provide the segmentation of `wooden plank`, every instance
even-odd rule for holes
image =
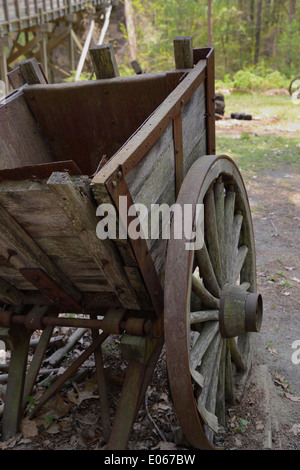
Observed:
[[[53,278],[56,283],[64,287],[64,289],[76,302],[80,302],[82,295],[56,266],[44,252],[40,248],[32,238],[28,234],[4,208],[0,205],[0,238],[3,242],[1,245],[0,250],[2,254],[7,256],[7,253],[11,252],[10,262],[16,269],[31,268],[39,268]]]
[[[21,62],[20,67],[21,72],[24,78],[26,83],[30,85],[39,84],[46,84],[47,82],[43,73],[35,58],[31,58]]]
[[[23,91],[28,103],[48,142],[51,149],[57,160],[74,160],[84,175],[93,175],[97,169],[101,159],[105,154],[108,159],[114,155],[121,147],[153,112],[167,96],[165,74],[146,74],[132,77],[119,77],[108,80],[95,80],[87,82],[56,84],[51,86],[45,85],[26,86]],[[129,109],[135,109],[131,112],[128,120]]]
[[[114,156],[97,175],[93,179],[93,184],[104,183],[110,178],[122,167],[123,176],[126,176],[133,167],[138,164],[149,150],[163,133],[168,126],[170,122],[178,113],[185,102],[187,102],[204,79],[205,67],[205,63],[200,62],[175,89],[164,102],[132,137]]]
[[[131,194],[134,202],[142,202],[137,200],[137,196],[143,192],[143,186],[145,181],[149,179],[152,172],[161,156],[164,156],[165,152],[170,150],[170,146],[173,145],[173,141],[172,124],[170,123],[169,125],[158,139],[145,155],[143,159],[136,165],[125,175],[125,179]],[[173,156],[170,160],[171,162],[174,158]]]
[[[91,202],[90,195],[82,188],[80,190],[74,185],[70,176],[65,173],[53,173],[47,182],[47,186],[52,190],[57,197],[57,203],[60,204],[66,214],[73,224],[77,231],[82,242],[87,249],[89,253],[103,273],[124,307],[129,308],[138,308],[139,306],[133,289],[129,282],[123,265],[113,246],[111,239],[101,240],[97,237],[96,228],[99,221],[96,216],[96,209]]]
[[[185,160],[192,151],[195,146],[199,141],[199,139],[202,134],[205,127],[206,120],[205,113],[205,96],[203,84],[197,90],[193,96],[193,101],[189,107],[189,102],[183,109],[183,144],[184,154]]]
[[[207,155],[214,155],[216,150],[215,129],[215,95],[214,52],[214,48],[200,48],[193,50],[194,64],[201,60],[205,59],[207,64],[206,69],[205,91],[206,99],[206,121],[207,143]]]
[[[76,231],[71,222],[66,216],[61,207],[57,205],[57,201],[55,196],[47,186],[39,181],[28,181],[24,181],[2,182],[0,186],[0,203],[6,211],[8,211],[21,226],[26,228],[26,232],[35,239],[42,237],[57,237],[61,235],[65,237],[77,236]],[[65,256],[67,256],[68,250],[68,242],[66,239],[65,252]]]
[[[24,294],[17,289],[12,285],[3,279],[0,278],[0,301],[4,303],[8,303],[14,305],[21,305],[24,299]]]
[[[174,118],[173,123],[174,142],[175,162],[175,178],[176,198],[177,198],[183,179],[184,175],[183,174],[183,141],[182,116],[180,111],[179,114]]]
[[[0,169],[13,168],[18,166],[31,165],[53,161],[40,130],[37,126],[33,117],[27,106],[25,99],[21,92],[16,92],[7,100],[5,105],[0,105],[0,137],[1,141],[0,152]]]

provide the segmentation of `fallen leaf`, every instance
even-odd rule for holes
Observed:
[[[292,401],[296,402],[300,402],[300,397],[297,397],[293,395],[286,392],[285,395],[286,397]]]
[[[58,434],[61,430],[60,425],[57,423],[52,423],[48,429],[47,428],[47,433],[52,434]]]
[[[159,450],[175,450],[179,448],[173,442],[161,441],[152,449]]]
[[[296,278],[298,277],[293,277],[292,280],[298,283],[300,283],[300,279]]]
[[[235,444],[237,447],[241,447],[242,446],[242,442],[237,438],[235,438]]]
[[[264,426],[262,422],[260,421],[259,420],[256,424],[256,430],[260,430],[264,429]]]
[[[171,408],[171,406],[163,403],[159,403],[158,408],[159,409],[165,411],[170,410]]]
[[[38,434],[38,430],[37,425],[35,420],[31,420],[27,417],[22,420],[20,424],[20,430],[22,434],[25,438],[36,437]]]
[[[274,379],[273,379],[275,384],[277,384],[283,387],[284,389],[288,388],[289,384],[286,382],[284,377],[279,375],[280,374],[275,373],[274,375]]]
[[[300,424],[294,424],[291,429],[291,433],[292,431],[294,435],[296,435],[300,434]]]
[[[90,382],[92,381],[87,381],[84,388],[80,389],[75,382],[73,382],[73,386],[75,390],[70,391],[68,394],[68,400],[72,402],[78,406],[85,400],[94,398],[98,398],[98,396],[94,394],[94,392],[97,388],[97,384]]]
[[[272,355],[277,355],[278,353],[276,349],[269,346],[266,347],[266,348],[270,353]]]

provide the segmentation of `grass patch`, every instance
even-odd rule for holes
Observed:
[[[252,94],[233,93],[225,98],[225,115],[229,117],[232,112],[244,112],[253,116],[260,116],[260,121],[249,121],[249,125],[246,132],[242,129],[237,127],[237,135],[226,134],[226,132],[217,133],[217,153],[223,153],[228,155],[235,160],[241,169],[245,171],[256,172],[259,170],[270,169],[280,166],[291,165],[298,171],[300,167],[300,155],[299,138],[295,137],[295,133],[286,132],[289,128],[293,130],[300,130],[300,106],[293,104],[289,96],[283,96],[279,95],[271,96]],[[267,124],[268,130],[272,132],[267,134],[260,133]]]
[[[233,112],[244,112],[253,116],[253,117],[258,116],[264,119],[271,119],[275,120],[285,128],[289,124],[297,124],[300,131],[300,99],[299,101],[299,105],[293,103],[290,96],[280,95],[268,96],[264,94],[255,94],[237,93],[235,92],[228,96],[225,96],[225,109],[226,115],[230,115]]]
[[[235,160],[238,165],[242,170],[247,171],[256,172],[257,170],[274,168],[279,165],[291,165],[300,170],[300,148],[296,145],[300,142],[295,138],[288,138],[280,136],[268,135],[253,135],[249,133],[243,133],[239,138],[235,137],[221,135],[217,136],[217,154],[226,154]]]

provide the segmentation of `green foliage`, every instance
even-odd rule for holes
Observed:
[[[289,85],[290,80],[277,70],[273,70],[265,66],[266,65],[263,63],[256,67],[253,66],[244,68],[235,73],[232,78],[231,84],[227,76],[227,85],[229,82],[229,86],[235,88],[239,91],[245,92],[250,91],[262,91],[270,89],[283,88],[287,89]]]
[[[258,30],[257,15],[258,0],[212,0],[212,16],[213,46],[215,50],[216,78],[223,83],[232,82],[233,77],[239,90],[247,90],[286,87],[286,80],[300,73],[300,56],[299,52],[300,36],[300,9],[299,0],[296,0],[296,9],[295,14],[290,13],[292,2],[288,0],[274,0],[262,2],[262,8],[259,35],[260,40],[257,45],[257,34]],[[207,0],[135,0],[131,0],[135,13],[135,24],[139,51],[138,60],[143,68],[149,72],[167,70],[174,67],[173,50],[173,39],[179,35],[189,35],[193,37],[193,43],[195,47],[204,47],[208,45],[208,33]],[[262,75],[253,69],[256,45],[258,48],[258,61],[256,65],[262,65],[268,70],[268,74]],[[124,28],[124,35],[128,34]],[[242,69],[242,73],[237,74]]]
[[[91,73],[89,72],[82,72],[80,75],[80,81],[89,81],[91,78]],[[73,82],[75,81],[76,71],[70,71],[71,75],[71,76],[65,79],[64,78],[64,82]],[[95,75],[93,75],[92,79],[95,79]]]

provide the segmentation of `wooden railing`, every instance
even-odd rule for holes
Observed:
[[[0,32],[5,33],[19,31],[32,25],[48,22],[65,16],[84,9],[87,4],[94,6],[109,4],[112,3],[108,0],[0,0]]]

